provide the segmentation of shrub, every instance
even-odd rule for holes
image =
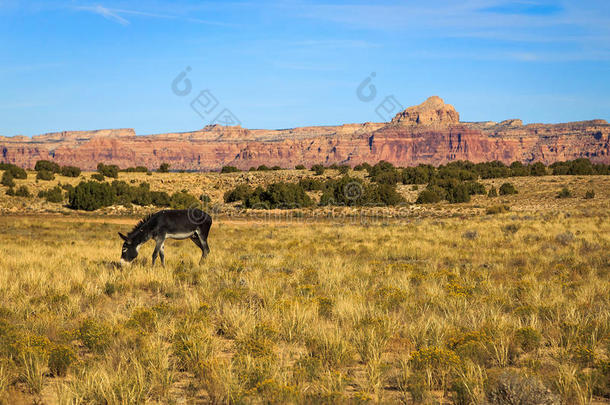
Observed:
[[[51,373],[55,376],[65,376],[71,364],[73,364],[77,359],[75,351],[69,346],[65,345],[54,345],[50,351],[49,355],[48,366]]]
[[[194,206],[199,205],[199,200],[194,196],[184,191],[173,193],[170,199],[170,207],[176,209],[186,209]]]
[[[45,160],[40,160],[36,162],[34,169],[35,171],[39,171],[43,170],[48,171],[52,173],[59,173],[60,171],[60,166],[56,163],[51,161]]]
[[[60,170],[60,174],[63,176],[68,177],[76,177],[80,176],[81,172],[81,169],[77,167],[73,166],[62,166]]]
[[[386,184],[395,185],[397,182],[402,181],[402,174],[390,163],[386,161],[380,161],[369,169],[368,171],[371,181],[382,184]]]
[[[201,194],[199,198],[199,199],[202,203],[207,204],[211,202],[211,198],[207,195],[205,194]]]
[[[151,191],[150,194],[151,198],[151,202],[154,206],[161,207],[169,207],[171,204],[171,199],[169,195],[165,192],[163,191]]]
[[[447,200],[451,203],[461,203],[470,201],[470,195],[468,187],[463,183],[458,183],[450,187],[447,191]]]
[[[27,177],[27,172],[23,169],[20,167],[13,164],[5,163],[0,163],[0,170],[3,170],[8,172],[16,179],[26,179]]]
[[[15,185],[14,179],[13,176],[10,171],[5,171],[3,174],[1,182],[2,185],[5,186],[10,187],[14,187]]]
[[[306,167],[304,165],[300,164],[295,166],[295,170],[306,170]]]
[[[223,197],[225,203],[230,203],[238,201],[243,201],[252,193],[253,189],[249,186],[245,184],[239,184],[232,190],[226,192]]]
[[[530,166],[530,168],[529,172],[531,176],[543,176],[547,174],[547,172],[546,168],[544,164],[540,162],[537,162]]]
[[[518,329],[515,333],[515,337],[516,343],[520,346],[522,350],[526,352],[530,352],[538,348],[541,344],[542,336],[540,332],[535,329],[531,327],[525,327]]]
[[[91,175],[92,180],[93,179],[101,182],[104,181],[104,176],[100,173],[95,173]]]
[[[231,173],[240,172],[241,170],[236,167],[232,166],[223,166],[221,170],[221,173]]]
[[[102,353],[110,346],[112,335],[110,328],[106,325],[99,322],[93,319],[87,319],[82,322],[77,332],[78,337],[82,344],[90,350],[97,353]]]
[[[499,189],[499,194],[502,195],[509,195],[516,194],[518,193],[516,189],[512,183],[507,182],[507,183],[502,184]]]
[[[322,165],[320,164],[316,164],[312,166],[311,169],[316,175],[321,175],[324,173],[325,169],[326,168]]]
[[[585,199],[593,199],[595,196],[595,192],[592,188],[585,193]]]
[[[31,197],[31,194],[29,190],[26,186],[22,185],[23,186],[18,187],[16,191],[15,192],[15,196],[22,197]]]
[[[38,195],[39,198],[43,198],[48,202],[58,203],[63,201],[64,198],[62,190],[59,186],[55,186],[54,188],[44,191],[40,191]]]
[[[489,404],[505,405],[520,404],[529,404],[546,405],[559,404],[559,400],[546,388],[537,380],[532,377],[528,377],[520,375],[514,372],[506,371],[494,381],[488,382],[488,386],[486,396]]]
[[[158,171],[160,173],[168,173],[169,171],[170,165],[167,163],[163,163],[159,166]]]
[[[362,179],[345,176],[338,180],[331,180],[326,183],[324,192],[320,201],[320,205],[364,206],[367,205],[395,205],[404,201],[402,197],[396,191],[395,186],[384,184],[377,184],[365,185]]]
[[[71,191],[69,195],[69,207],[73,209],[79,209],[88,211],[92,211],[104,207],[112,205],[115,200],[115,194],[111,186],[107,183],[89,181],[87,182],[82,182]]]
[[[559,198],[568,198],[572,197],[572,193],[570,191],[567,187],[563,187],[561,191],[558,193],[556,197]]]
[[[304,190],[309,191],[320,190],[324,190],[325,186],[325,182],[321,180],[312,178],[301,178],[298,183]]]
[[[364,163],[357,165],[354,168],[355,171],[361,171],[365,170],[368,171],[370,170],[372,166],[369,164],[365,162]]]
[[[422,204],[435,203],[439,202],[444,199],[444,191],[438,187],[430,187],[425,189],[420,192],[416,201],[417,204]]]
[[[271,169],[267,166],[265,165],[261,165],[255,170],[260,171],[268,171]]]
[[[270,170],[275,171],[282,170],[282,167],[277,165],[273,166],[270,169]]]
[[[465,186],[467,190],[470,195],[485,195],[486,191],[485,186],[481,183],[474,181],[469,181],[464,183]]]
[[[44,170],[39,170],[37,173],[36,179],[38,180],[42,180],[47,181],[54,180],[54,176],[55,177],[53,172],[46,170],[42,169]]]
[[[9,187],[6,192],[6,195],[11,196],[15,196],[15,191],[13,187]]]
[[[498,196],[498,194],[497,189],[493,186],[492,186],[489,191],[487,195],[489,198],[493,198]]]
[[[416,167],[408,167],[403,169],[402,176],[402,180],[403,184],[424,184],[429,182],[431,178],[435,173],[436,169],[430,165],[419,165]]]
[[[287,209],[311,206],[313,202],[302,187],[298,184],[281,182],[271,184],[265,189],[258,187],[249,195],[245,198],[244,203],[247,208],[263,208],[272,209],[276,208]]]
[[[137,166],[135,167],[129,167],[121,171],[133,173],[133,172],[138,173],[147,173],[149,169],[144,166]]]
[[[98,163],[97,168],[98,173],[102,175],[103,176],[113,178],[118,178],[118,174],[119,170],[118,166],[114,165],[106,165],[102,163]]]
[[[530,168],[531,167],[523,165],[520,161],[515,161],[510,165],[511,175],[514,176],[528,176],[530,173]]]

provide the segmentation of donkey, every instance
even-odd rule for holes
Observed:
[[[164,243],[167,238],[178,239],[190,239],[202,250],[200,265],[210,251],[207,241],[208,234],[212,223],[211,217],[200,209],[189,209],[187,210],[164,210],[151,214],[144,218],[126,236],[119,232],[119,235],[124,242],[122,248],[121,265],[131,262],[138,256],[138,252],[141,246],[152,238],[156,243],[152,257],[153,266],[158,255],[163,266],[165,266]]]

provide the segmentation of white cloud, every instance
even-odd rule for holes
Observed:
[[[109,20],[120,24],[125,26],[131,24],[128,20],[119,15],[119,11],[117,10],[110,9],[100,5],[95,5],[97,6],[77,7],[78,10],[88,11],[99,15]]]

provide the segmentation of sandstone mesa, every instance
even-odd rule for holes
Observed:
[[[400,112],[388,123],[371,123],[308,127],[276,130],[250,129],[209,125],[199,131],[138,136],[133,129],[112,129],[89,131],[66,131],[35,136],[31,138],[22,136],[0,137],[0,161],[31,168],[41,159],[51,160],[63,165],[74,165],[86,170],[95,169],[98,162],[126,167],[141,165],[156,169],[162,162],[170,163],[172,170],[192,170],[199,171],[218,170],[227,164],[243,169],[263,165],[289,168],[302,164],[308,167],[316,163],[356,165],[365,162],[373,164],[383,159],[399,166],[413,166],[421,163],[437,165],[457,160],[469,160],[475,162],[498,160],[508,164],[514,161],[551,163],[585,157],[596,163],[610,163],[610,125],[604,120],[596,120],[554,124],[524,124],[517,119],[500,122],[461,122],[457,110],[434,95],[423,103]]]

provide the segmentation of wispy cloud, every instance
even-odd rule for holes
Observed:
[[[107,19],[107,20],[115,22],[124,26],[131,24],[129,21],[121,16],[117,10],[110,9],[100,5],[94,6],[81,6],[76,8],[79,10],[86,11],[94,13],[99,15]]]

